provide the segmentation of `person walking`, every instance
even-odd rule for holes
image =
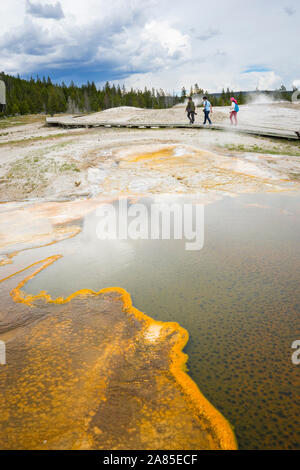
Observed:
[[[231,100],[230,117],[231,125],[233,125],[233,118],[235,122],[235,126],[237,126],[237,112],[239,111],[239,107],[237,102],[235,98],[233,97],[231,97],[230,100]]]
[[[195,104],[190,96],[188,99],[188,102],[186,108],[187,116],[190,121],[190,124],[193,124],[195,119],[195,117],[194,117],[196,113],[195,110]]]
[[[203,109],[204,115],[204,120],[203,125],[205,125],[207,121],[208,121],[210,125],[212,124],[211,120],[209,116],[210,113],[212,113],[212,108],[211,104],[207,98],[206,96],[203,97],[203,101],[204,111]]]

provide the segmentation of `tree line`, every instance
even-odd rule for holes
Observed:
[[[50,77],[34,78],[27,80],[8,75],[3,72],[0,75],[0,80],[3,80],[6,86],[6,104],[5,115],[48,113],[46,114],[65,113],[95,112],[113,107],[124,106],[132,106],[144,108],[168,108],[180,102],[180,98],[175,95],[171,96],[166,94],[162,89],[157,90],[153,89],[136,90],[132,88],[128,90],[124,87],[112,85],[108,82],[101,88],[97,88],[94,82],[87,82],[87,84],[80,86],[75,85],[73,81],[67,86],[63,81],[61,84],[54,84]]]
[[[183,86],[180,96],[166,94],[163,89],[150,89],[138,90],[132,88],[128,90],[123,86],[115,85],[108,82],[101,88],[97,88],[94,82],[88,82],[84,85],[80,86],[75,85],[73,81],[67,86],[64,82],[60,84],[54,84],[50,77],[44,78],[35,77],[29,80],[21,79],[19,75],[15,77],[1,72],[0,79],[6,84],[6,107],[0,111],[0,116],[7,116],[44,113],[50,114],[65,113],[95,112],[118,106],[130,106],[155,109],[168,108],[180,103],[185,102],[188,96],[199,97],[206,95],[213,106],[223,106],[229,104],[231,95],[235,97],[241,105],[253,100],[253,92],[235,92],[227,88],[220,93],[209,93],[200,88],[197,83],[189,89],[189,93]],[[263,92],[269,94],[274,99],[280,99],[291,100],[292,92],[287,91],[283,85],[279,90]]]

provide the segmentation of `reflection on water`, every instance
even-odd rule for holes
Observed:
[[[205,242],[202,250],[189,252],[184,250],[184,240],[143,240],[99,241],[96,236],[97,217],[94,211],[86,215],[82,224],[82,232],[74,238],[46,247],[27,251],[15,256],[13,265],[1,267],[2,272],[10,273],[48,256],[59,254],[64,256],[26,284],[25,291],[36,295],[40,290],[47,290],[53,297],[67,295],[79,289],[88,288],[95,290],[111,286],[119,286],[130,292],[135,306],[156,320],[175,321],[188,330],[191,338],[187,346],[189,372],[207,398],[234,426],[240,448],[300,448],[296,418],[299,414],[300,368],[291,363],[292,341],[299,339],[300,281],[300,195],[267,194],[263,195],[246,195],[227,199],[205,206]]]

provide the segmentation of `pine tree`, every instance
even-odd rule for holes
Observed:
[[[55,114],[59,109],[59,102],[57,94],[55,88],[52,86],[49,91],[47,107],[47,112],[52,115],[51,116]]]
[[[29,114],[30,112],[30,110],[27,100],[22,100],[24,101],[21,101],[19,108],[20,112],[22,115]]]
[[[20,111],[19,107],[17,103],[14,103],[11,108],[9,114],[16,115],[20,113]]]

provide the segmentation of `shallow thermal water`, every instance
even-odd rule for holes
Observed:
[[[25,292],[35,294],[46,289],[53,297],[66,296],[80,289],[87,288],[97,291],[103,287],[120,286],[131,294],[134,305],[154,319],[165,321],[176,321],[189,331],[190,339],[187,348],[189,373],[206,397],[233,425],[240,449],[300,448],[298,427],[300,384],[300,367],[292,364],[292,342],[300,337],[299,324],[300,302],[300,195],[296,193],[274,194],[247,194],[234,197],[228,197],[204,207],[204,247],[198,251],[185,251],[185,240],[99,240],[95,234],[99,218],[93,210],[80,222],[82,230],[76,237],[48,246],[20,252],[13,259],[13,264],[1,267],[3,277],[34,262],[55,254],[64,255],[24,285]],[[172,197],[169,202],[187,203],[193,199]],[[149,209],[150,199],[144,199],[144,203]]]

